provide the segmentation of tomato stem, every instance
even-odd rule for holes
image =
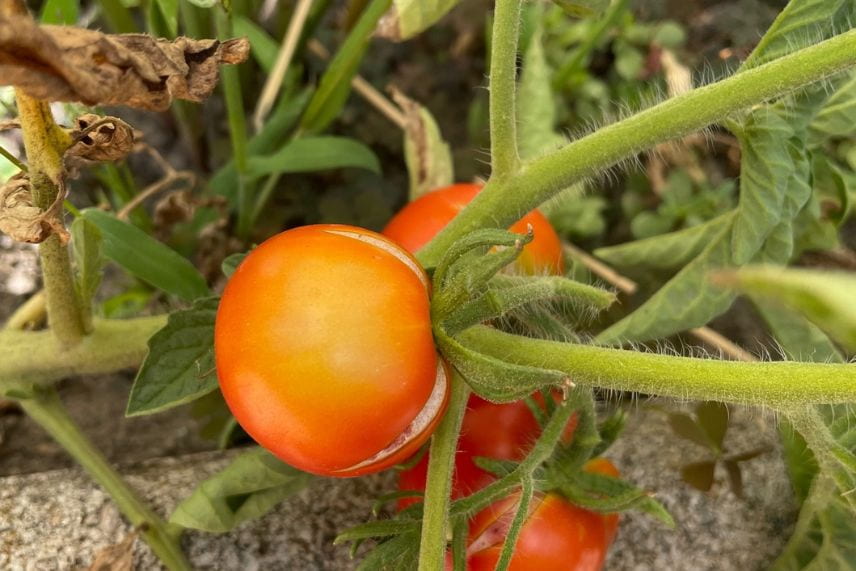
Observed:
[[[744,362],[691,358],[627,350],[617,348],[568,343],[522,337],[483,326],[475,326],[457,336],[458,341],[472,349],[518,365],[543,367],[564,372],[578,384],[680,399],[713,400],[729,403],[763,406],[786,412],[794,407],[810,404],[848,403],[856,401],[856,367],[849,364],[806,363],[800,362]]]
[[[446,536],[450,492],[455,453],[459,434],[470,391],[467,384],[455,371],[451,379],[451,392],[447,412],[433,435],[429,452],[429,460],[424,502],[424,513],[422,526],[418,570],[423,571],[433,571],[443,568],[444,557],[447,537]]]
[[[526,213],[575,183],[590,177],[659,143],[681,137],[727,117],[742,109],[778,97],[856,65],[856,30],[852,30],[763,65],[743,71],[719,82],[687,92],[618,122],[608,125],[557,150],[522,165],[519,171],[501,177],[493,176],[482,192],[429,243],[419,253],[418,257],[425,267],[434,267],[445,251],[458,239],[477,228],[508,227]],[[506,138],[510,133],[500,130]],[[494,46],[500,42],[494,38]]]
[[[33,398],[21,399],[20,406],[65,449],[113,499],[121,511],[146,541],[165,566],[172,570],[191,569],[181,550],[177,537],[171,534],[165,521],[149,509],[80,430],[62,404],[56,391],[53,387],[37,390]]]
[[[489,106],[489,121],[491,148],[492,177],[501,177],[518,171],[520,161],[517,146],[516,120],[517,121],[515,99],[521,0],[496,0],[491,44]]]

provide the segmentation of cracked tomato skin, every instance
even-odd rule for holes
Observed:
[[[482,189],[482,185],[461,183],[434,190],[423,195],[408,204],[392,218],[382,233],[400,244],[411,252],[418,251],[452,220]],[[527,274],[545,274],[560,275],[564,273],[563,253],[560,239],[546,217],[537,210],[533,210],[508,229],[512,232],[526,234],[530,224],[534,232],[534,240],[525,246],[520,256],[515,263],[519,270]]]
[[[240,425],[260,444],[288,464],[311,473],[332,476],[355,476],[387,468],[411,455],[427,439],[442,414],[448,395],[448,379],[436,353],[431,328],[428,278],[414,257],[385,237],[365,229],[341,225],[315,225],[292,229],[274,236],[250,252],[230,279],[221,298],[215,325],[215,356],[219,381],[225,400]],[[412,424],[419,414],[421,431],[414,432]],[[435,416],[425,416],[430,408]]]

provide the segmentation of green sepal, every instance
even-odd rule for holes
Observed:
[[[654,517],[666,525],[673,528],[675,523],[672,517],[661,503],[652,497],[649,493],[634,486],[623,480],[609,476],[581,471],[577,475],[574,481],[559,487],[559,491],[571,502],[586,509],[603,513],[611,513],[635,509],[642,511]]]

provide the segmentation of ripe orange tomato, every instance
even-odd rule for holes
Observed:
[[[221,390],[236,420],[259,444],[290,465],[315,474],[331,476],[355,476],[385,469],[412,455],[431,434],[447,403],[449,377],[435,350],[431,327],[428,277],[415,259],[404,249],[377,233],[345,225],[316,225],[292,229],[270,238],[252,251],[234,272],[221,298],[215,325],[215,358]]]
[[[382,233],[400,244],[412,252],[416,252],[429,241],[453,219],[481,190],[483,186],[476,184],[455,184],[425,194],[408,204],[392,218]],[[525,274],[549,274],[560,275],[564,273],[563,253],[560,240],[547,218],[536,209],[527,214],[519,221],[510,227],[511,232],[525,234],[530,224],[534,232],[534,239],[524,248],[515,265]]]

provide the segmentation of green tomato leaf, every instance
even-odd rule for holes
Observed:
[[[171,313],[166,326],[152,336],[149,342],[149,352],[139,371],[132,387],[125,416],[136,416],[154,413],[189,402],[215,390],[218,385],[213,352],[214,324],[219,298],[206,298],[196,302],[192,308]]]
[[[380,18],[390,7],[392,0],[373,0],[365,9],[344,43],[336,54],[326,71],[300,122],[301,131],[316,133],[325,129],[334,118],[338,116],[350,92],[352,80],[356,73]]]
[[[701,253],[712,240],[731,224],[734,214],[729,212],[702,224],[666,234],[609,247],[595,249],[594,254],[605,261],[633,274],[647,272],[651,270],[669,270],[684,266]]]
[[[767,266],[749,266],[736,271],[721,274],[717,280],[724,284],[771,300],[778,301],[799,312],[849,350],[856,351],[856,306],[853,302],[853,297],[856,290],[856,277],[849,273],[841,272],[794,269],[785,269]]]
[[[365,539],[372,539],[396,536],[409,532],[413,532],[418,526],[417,522],[404,520],[382,520],[378,521],[372,521],[357,525],[344,531],[337,536],[334,541],[334,545],[338,545],[350,541],[355,541]],[[409,491],[408,495],[413,495]]]
[[[706,278],[711,270],[731,266],[731,224],[722,226],[711,238],[700,254],[682,268],[676,275],[635,311],[599,334],[594,341],[601,343],[617,343],[623,341],[641,341],[667,336],[675,332],[702,325],[728,308],[735,297],[733,293],[713,285]]]
[[[178,34],[178,20],[179,0],[151,0],[149,7],[149,17],[150,21],[160,20],[167,28],[163,31],[168,34],[169,38],[175,38]],[[152,29],[157,31],[160,26],[153,26]]]
[[[392,96],[404,113],[405,118],[404,133],[404,150],[409,179],[409,196],[410,202],[432,190],[450,185],[454,182],[453,163],[449,145],[444,139],[431,113],[424,107],[395,90]]]
[[[44,24],[67,25],[75,25],[79,16],[79,7],[78,0],[46,0],[43,5],[40,16],[40,21]]]
[[[517,102],[518,116],[518,142],[520,157],[525,160],[557,148],[567,140],[556,132],[556,103],[554,99],[551,83],[552,72],[547,62],[543,47],[543,28],[539,24],[531,39],[524,58],[522,75],[518,90]]]
[[[103,236],[103,251],[105,256],[118,264],[135,276],[167,292],[186,300],[190,300],[208,295],[208,287],[203,277],[189,261],[164,244],[158,241],[142,230],[107,213],[96,209],[87,209],[82,212],[82,217],[97,226]]]
[[[249,252],[242,252],[233,254],[224,259],[221,265],[221,269],[225,277],[229,278],[234,272]]]
[[[856,5],[850,0],[791,0],[778,16],[747,59],[743,63],[739,71],[751,68],[781,57],[811,44],[816,43],[848,28],[856,17]]]
[[[853,126],[856,122],[856,73],[851,73],[848,80],[840,85],[836,90],[826,101],[824,105],[815,116],[810,125],[813,141],[817,142],[830,137],[839,137],[844,138],[852,136]]]
[[[362,168],[380,174],[380,163],[375,154],[367,147],[354,139],[330,136],[301,137],[292,141],[273,154],[249,156],[247,163],[247,174],[251,179],[273,174],[320,171],[321,170],[348,167]]]
[[[595,511],[608,513],[635,509],[652,516],[671,528],[675,527],[675,522],[664,506],[647,492],[623,480],[601,474],[582,471],[576,474],[573,482],[560,486],[559,490],[573,503],[581,507]]]
[[[102,254],[102,246],[103,238],[101,232],[95,224],[82,217],[77,217],[71,225],[72,245],[75,267],[75,287],[81,307],[81,312],[87,319],[86,330],[91,329],[92,302],[95,294],[101,282],[104,260]]]
[[[755,111],[744,123],[744,131],[740,138],[742,153],[740,179],[740,200],[735,219],[732,240],[733,259],[736,264],[744,264],[753,258],[763,245],[766,239],[782,219],[784,198],[794,173],[792,158],[788,151],[788,141],[794,133],[790,125],[772,109],[766,107]]]
[[[383,18],[378,29],[378,35],[394,41],[403,41],[417,35],[431,26],[458,4],[460,0],[394,0],[392,8]]]
[[[283,500],[301,491],[313,480],[312,476],[289,466],[277,459],[264,449],[255,448],[240,455],[224,470],[202,482],[190,496],[179,504],[171,516],[169,522],[182,527],[214,533],[228,532],[244,521],[261,517]]]
[[[409,532],[397,536],[378,545],[363,559],[358,567],[358,571],[386,571],[396,569],[416,569],[418,565],[418,560],[420,537],[419,532]]]
[[[186,0],[190,3],[204,9],[212,8],[218,4],[221,0]]]
[[[829,362],[844,363],[842,355],[828,337],[817,327],[801,316],[789,310],[761,295],[749,295],[755,306],[768,326],[776,341],[789,359],[800,361]]]

